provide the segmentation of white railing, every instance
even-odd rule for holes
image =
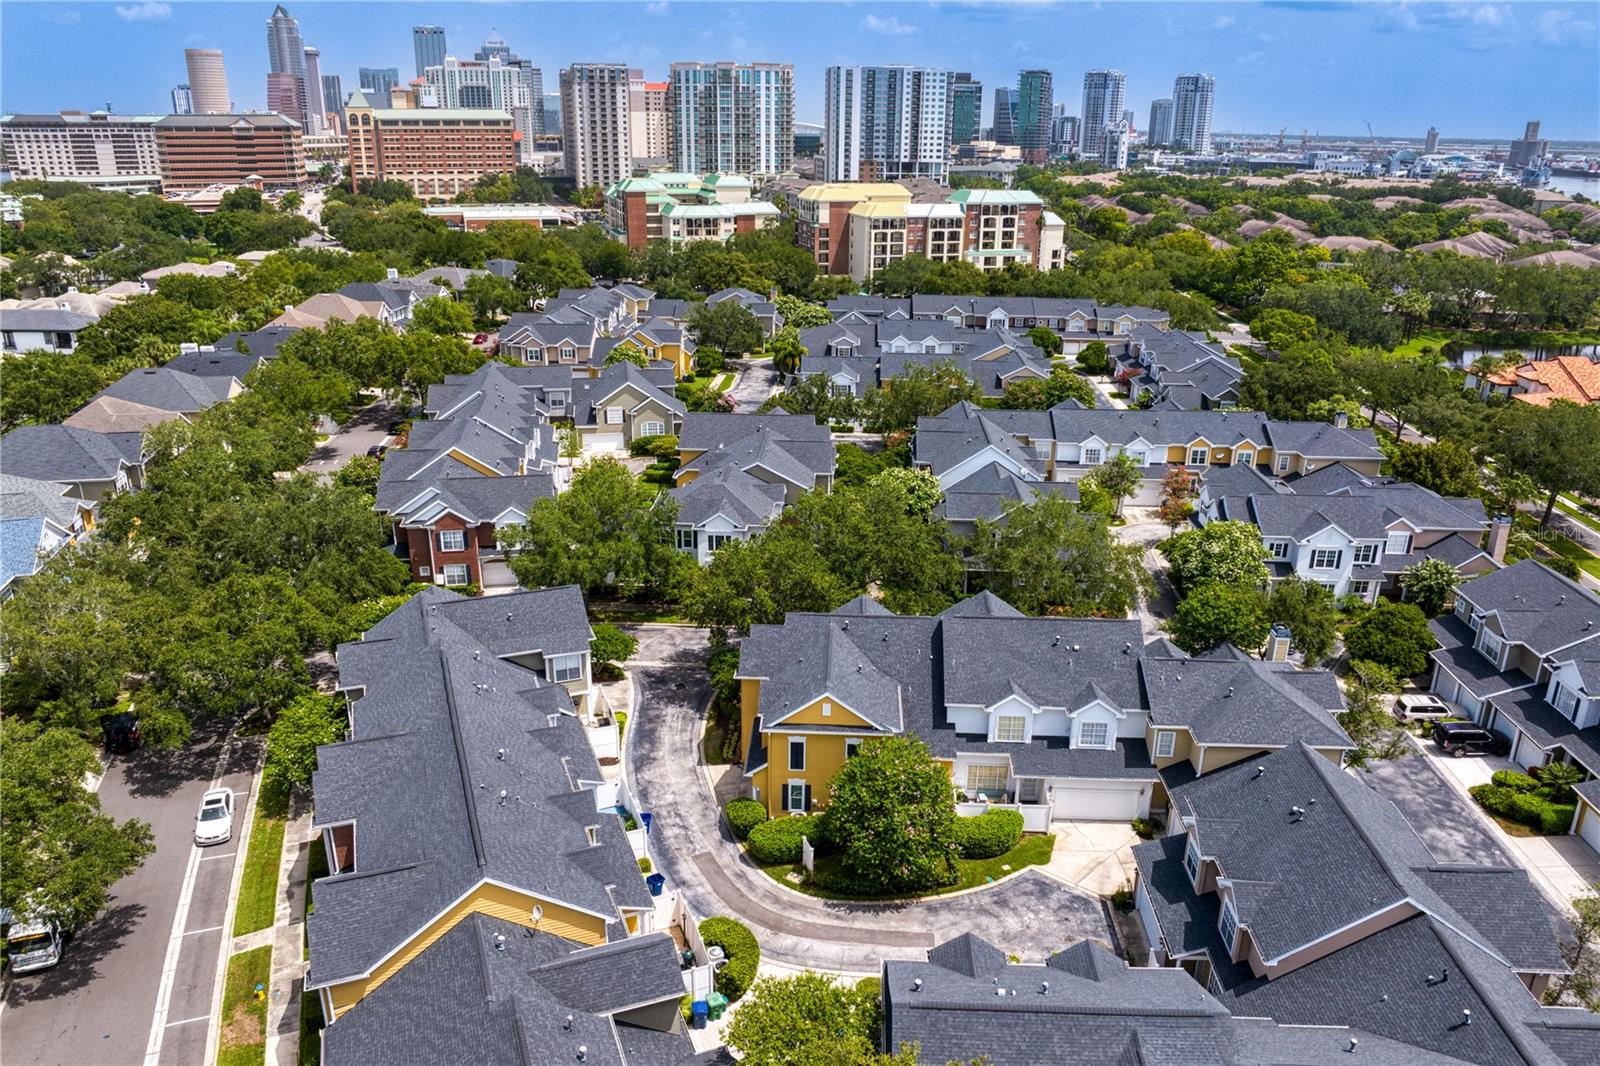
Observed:
[[[1043,832],[1049,829],[1051,821],[1051,807],[1047,804],[993,803],[971,801],[972,802],[957,802],[955,808],[958,816],[968,817],[980,815],[992,810],[1011,810],[1019,812],[1023,818],[1025,832]]]

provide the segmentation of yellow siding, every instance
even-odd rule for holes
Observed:
[[[1190,735],[1186,730],[1170,730],[1176,735],[1172,755],[1168,757],[1159,757],[1155,756],[1156,748],[1157,732],[1169,731],[1152,726],[1147,729],[1147,744],[1153,761],[1159,769],[1177,763],[1190,760],[1193,753]]]
[[[785,815],[784,800],[787,785],[794,781],[803,781],[811,786],[812,807],[807,813],[817,813],[826,806],[828,788],[834,775],[844,763],[846,737],[835,735],[806,735],[806,767],[804,771],[789,770],[789,735],[781,732],[765,732],[764,736],[768,754],[767,788],[763,791],[763,799],[771,816],[780,817]]]
[[[606,942],[605,924],[602,919],[535,896],[484,882],[452,909],[420,931],[366,978],[332,986],[329,991],[335,1019],[407,965],[469,914],[480,913],[530,928],[536,927],[530,913],[535,904],[543,906],[543,916],[537,926],[539,930],[586,945],[598,945]]]
[[[1259,747],[1221,746],[1206,746],[1202,756],[1199,748],[1195,748],[1195,758],[1203,758],[1203,766],[1196,765],[1197,773],[1208,773],[1240,761],[1267,750],[1278,750]],[[1337,764],[1342,762],[1343,753],[1340,749],[1328,748],[1316,748],[1317,752]]]
[[[456,449],[452,449],[449,455],[461,463],[486,476],[498,476],[498,472]]]
[[[820,699],[785,718],[783,722],[783,726],[822,725],[847,726],[861,728],[871,728],[870,724],[836,700],[830,698],[825,700]],[[824,716],[823,711],[823,703],[830,704],[831,714]]]

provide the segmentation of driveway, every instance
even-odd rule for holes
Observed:
[[[745,359],[732,361],[727,365],[738,373],[728,392],[736,401],[736,413],[754,413],[777,388],[778,376],[770,359],[758,360]]]
[[[1141,598],[1137,611],[1145,642],[1167,635],[1162,625],[1176,613],[1177,596],[1168,577],[1166,561],[1154,547],[1171,536],[1168,526],[1155,518],[1155,508],[1124,506],[1125,525],[1111,529],[1118,542],[1143,546],[1145,565],[1156,585],[1154,594]]]
[[[118,820],[139,817],[151,824],[157,848],[142,867],[115,885],[106,912],[79,932],[54,970],[21,976],[12,983],[0,1019],[0,1037],[7,1066],[162,1064],[188,1066],[205,1062],[216,980],[224,944],[225,922],[248,794],[261,749],[258,740],[225,739],[223,729],[201,724],[191,745],[181,750],[144,749],[112,761],[98,791],[105,812]],[[235,841],[201,850],[193,846],[192,833],[200,796],[215,780],[236,792]]]
[[[1357,776],[1394,803],[1439,862],[1448,863],[1487,863],[1514,866],[1515,860],[1470,797],[1454,787],[1439,764],[1424,754],[1412,737],[1410,752],[1401,758],[1373,762],[1365,771],[1357,770]],[[1451,761],[1483,772],[1485,782],[1492,770],[1482,758]]]
[[[379,401],[357,410],[339,430],[317,446],[310,459],[300,469],[321,474],[332,474],[343,468],[354,456],[365,454],[371,446],[389,443],[388,425],[401,415],[394,406],[385,401]]]
[[[884,958],[915,958],[937,944],[969,930],[1025,960],[1037,961],[1086,937],[1114,944],[1102,900],[1034,869],[1019,873],[988,889],[913,903],[856,903],[821,900],[784,888],[747,861],[723,825],[707,768],[701,762],[699,744],[709,692],[704,672],[705,632],[684,627],[625,626],[640,640],[639,652],[628,665],[635,682],[635,703],[626,734],[624,757],[629,783],[642,808],[653,813],[650,848],[653,860],[694,916],[733,915],[749,925],[761,944],[763,957],[777,963],[839,973],[876,973]]]

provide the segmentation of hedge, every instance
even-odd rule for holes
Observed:
[[[629,446],[630,454],[636,457],[648,456],[658,459],[676,459],[678,452],[678,439],[676,435],[664,434],[663,435],[641,436],[632,441]]]
[[[750,856],[762,865],[800,862],[802,849],[802,836],[816,842],[818,836],[820,815],[798,815],[760,822],[749,831],[747,843]]]
[[[1015,847],[1019,841],[1023,830],[1023,816],[1017,811],[997,809],[973,817],[958,817],[955,823],[957,847],[963,859],[985,859],[999,856]]]
[[[1535,792],[1521,791],[1498,784],[1472,786],[1469,791],[1474,800],[1487,810],[1502,817],[1528,826],[1548,835],[1559,835],[1569,832],[1576,809],[1575,804],[1555,802]]]
[[[745,841],[754,827],[770,819],[764,803],[748,798],[735,798],[727,803],[724,809],[731,829],[738,840]]]
[[[1514,770],[1503,770],[1494,772],[1491,778],[1493,785],[1517,792],[1533,791],[1539,784],[1529,775]]]
[[[750,929],[735,919],[720,916],[704,919],[698,927],[701,938],[707,948],[717,946],[723,949],[728,961],[715,975],[715,988],[732,1002],[738,1000],[749,988],[755,979],[760,960],[759,944]]]

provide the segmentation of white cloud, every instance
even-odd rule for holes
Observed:
[[[1535,36],[1543,44],[1558,47],[1592,41],[1597,27],[1596,20],[1581,18],[1569,9],[1551,9],[1541,12],[1534,25]]]
[[[646,10],[649,14],[656,15],[663,15],[668,13],[669,9],[669,4],[664,0],[657,0],[646,5]]]
[[[165,19],[171,16],[172,11],[169,4],[150,0],[134,5],[118,5],[115,10],[119,18],[125,21],[144,21]]]
[[[871,32],[883,35],[899,36],[919,33],[918,27],[907,23],[903,23],[895,17],[882,18],[868,13],[861,23],[861,28]]]
[[[1228,28],[1235,24],[1236,20],[1235,16],[1231,15],[1219,15],[1211,24],[1211,28],[1215,30],[1220,30]]]

